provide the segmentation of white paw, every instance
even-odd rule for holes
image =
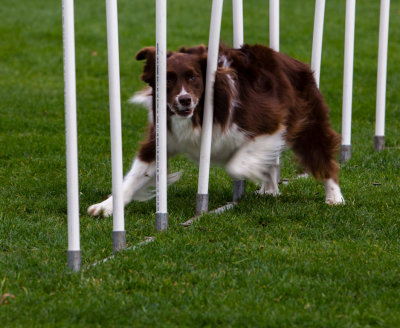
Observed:
[[[339,185],[331,179],[328,179],[324,181],[324,182],[326,194],[326,198],[325,203],[329,205],[340,205],[345,203],[344,199],[341,192]]]
[[[344,199],[341,195],[337,197],[332,197],[326,198],[325,203],[329,205],[343,205],[345,204],[345,200]]]
[[[278,189],[271,188],[267,188],[261,187],[260,190],[256,191],[256,194],[261,195],[271,195],[275,197],[281,195],[281,194]]]
[[[88,209],[88,214],[94,216],[98,216],[102,215],[103,217],[107,217],[111,216],[113,212],[113,207],[112,200],[113,199],[109,198],[108,199],[100,203],[91,205]]]

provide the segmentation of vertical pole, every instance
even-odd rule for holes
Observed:
[[[210,27],[207,64],[204,108],[204,112],[202,126],[201,144],[200,155],[199,171],[198,192],[196,196],[196,214],[200,214],[208,211],[208,198],[209,175],[211,151],[213,117],[213,90],[215,79],[215,75],[217,68],[221,24],[222,16],[223,0],[213,0]]]
[[[113,205],[113,226],[112,239],[113,251],[117,252],[121,249],[126,248],[126,232],[124,226],[124,208],[122,184],[123,180],[122,146],[121,125],[121,112],[120,89],[119,54],[118,25],[117,0],[106,0],[107,32],[108,61],[109,81],[110,126],[111,140],[112,170],[112,183]]]
[[[239,48],[243,45],[244,41],[243,22],[243,0],[232,0],[233,20],[233,44],[234,48]]]
[[[376,119],[374,143],[374,147],[376,151],[380,151],[384,149],[385,145],[385,111],[386,89],[387,67],[388,40],[389,22],[389,16],[390,0],[381,0],[380,15],[379,40],[378,61],[377,84],[376,114]]]
[[[243,16],[243,0],[232,0],[233,16],[233,44],[234,48],[239,48],[243,45],[244,41]],[[239,201],[243,196],[245,192],[246,182],[245,180],[235,180],[233,184],[233,202]]]
[[[270,47],[276,51],[279,51],[279,0],[270,0],[269,3],[269,12],[270,34]]]
[[[161,231],[168,228],[167,197],[167,113],[166,90],[166,30],[166,0],[156,0],[156,210],[155,231]]]
[[[355,16],[356,0],[346,0],[346,12],[345,35],[344,73],[343,84],[342,128],[342,140],[340,160],[343,163],[351,158],[351,130],[352,108],[353,75],[354,47]]]
[[[279,0],[269,0],[269,12],[270,46],[275,51],[279,52],[280,47],[280,35],[279,31],[280,27],[280,15],[279,6],[280,4]],[[276,174],[277,184],[280,180],[280,158],[278,157],[275,165],[276,169],[277,175]]]
[[[315,5],[314,27],[313,34],[313,43],[312,48],[311,67],[314,74],[315,80],[318,87],[319,87],[320,76],[321,62],[322,47],[323,35],[324,15],[325,9],[325,0],[316,0]]]
[[[76,105],[76,86],[75,63],[75,46],[74,23],[74,5],[73,0],[62,0],[63,24],[63,40],[64,62],[64,83],[66,134],[66,154],[67,176],[67,197],[68,219],[68,239],[67,266],[74,271],[79,271],[81,267],[80,232],[79,229],[79,195],[78,172],[77,126]]]

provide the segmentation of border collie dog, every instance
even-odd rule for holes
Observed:
[[[341,137],[330,127],[329,109],[316,85],[312,72],[307,65],[262,45],[245,45],[238,49],[221,47],[219,53],[219,61],[214,83],[214,110],[212,139],[211,162],[225,167],[229,175],[236,179],[248,179],[262,182],[260,194],[278,195],[278,167],[279,155],[285,146],[291,147],[305,171],[324,183],[327,204],[343,204],[344,200],[338,184],[338,167],[335,157]],[[182,48],[177,52],[169,52],[167,56],[167,87],[168,157],[184,152],[194,160],[199,160],[203,111],[207,48],[203,45],[189,48]],[[123,186],[124,200],[125,205],[134,200],[142,201],[154,197],[155,173],[156,169],[155,160],[155,47],[147,47],[138,52],[136,59],[146,61],[141,79],[148,84],[147,88],[135,94],[131,101],[145,105],[149,110],[147,138],[142,144],[130,170],[124,179]],[[111,216],[113,209],[112,196],[102,202],[91,206],[87,209],[90,215]],[[180,173],[168,175],[169,184],[179,179]]]

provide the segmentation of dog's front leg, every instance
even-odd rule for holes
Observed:
[[[278,184],[279,184],[280,174],[280,169],[279,158],[278,156],[275,160],[275,164],[270,165],[266,167],[266,171],[264,172],[264,176],[262,180],[262,184],[260,190],[257,191],[258,194],[262,195],[266,194],[274,196],[276,196],[280,195]]]
[[[155,161],[145,162],[138,157],[136,157],[130,170],[123,180],[123,190],[124,206],[134,199],[136,194],[138,196],[138,200],[143,200],[152,198],[151,193],[147,192],[148,188],[154,185],[156,165],[155,166]],[[88,207],[88,214],[95,216],[103,215],[105,218],[113,214],[113,197],[111,196],[102,202]],[[144,196],[145,193],[148,197]]]

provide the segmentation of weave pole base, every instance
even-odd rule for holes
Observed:
[[[227,203],[227,204],[209,212],[207,213],[210,214],[218,214],[218,215],[223,213],[234,208],[237,204],[237,202],[233,202],[231,203]],[[182,223],[181,222],[181,226],[188,227],[192,225],[193,223],[194,222],[200,220],[200,219],[202,215],[198,215],[194,217]]]
[[[385,149],[385,136],[374,136],[374,147],[375,151],[381,151]]]
[[[116,253],[120,251],[121,250],[126,248],[126,231],[113,231],[112,234],[112,245],[113,253]]]
[[[155,215],[155,231],[158,232],[168,229],[168,213],[158,213],[158,211]]]
[[[246,187],[246,180],[235,180],[233,183],[233,202],[237,202],[244,196]]]
[[[80,271],[81,267],[81,253],[80,249],[79,251],[68,250],[67,253],[67,267],[73,271],[76,272]]]
[[[344,163],[350,159],[351,157],[351,145],[341,145],[340,159],[340,163]]]
[[[207,194],[197,194],[196,197],[196,215],[200,215],[208,211],[209,195]]]

